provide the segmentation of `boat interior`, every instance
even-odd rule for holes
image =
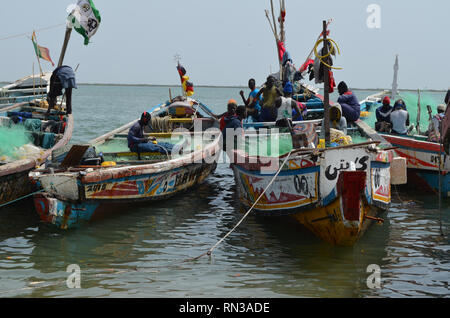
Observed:
[[[12,143],[16,147],[29,143],[37,147],[44,149],[50,149],[63,137],[66,124],[66,113],[58,110],[53,110],[48,117],[46,114],[47,108],[39,107],[33,102],[12,108],[10,107],[4,110],[0,110],[0,128],[6,137],[8,131],[13,132],[18,139],[22,134],[27,138],[22,138],[24,144]],[[1,150],[6,151],[5,149],[0,149]]]
[[[216,119],[210,116],[193,100],[176,100],[158,106],[152,112],[152,118],[150,124],[144,128],[144,137],[156,139],[153,143],[162,150],[160,151],[139,153],[129,151],[127,138],[130,124],[126,125],[92,141],[87,145],[69,148],[59,155],[55,154],[53,158],[53,166],[59,171],[77,171],[81,169],[91,168],[96,169],[118,166],[151,164],[165,161],[200,150],[220,137],[220,131],[216,129],[204,132],[209,128],[213,128],[218,126]],[[171,143],[174,147],[171,153],[164,146]]]

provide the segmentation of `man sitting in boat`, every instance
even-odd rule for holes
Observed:
[[[278,97],[275,101],[275,107],[277,110],[276,127],[292,127],[292,118],[293,110],[294,108],[297,114],[301,114],[301,112],[296,101],[292,99],[293,89],[291,82],[287,82],[284,87],[283,92],[284,90],[284,96]]]
[[[47,96],[47,100],[49,105],[47,112],[49,116],[51,109],[53,109],[57,102],[57,97],[63,95],[62,90],[64,87],[65,93],[66,113],[71,115],[72,111],[72,107],[71,103],[72,99],[72,88],[77,88],[75,77],[75,74],[71,67],[67,66],[60,66],[55,69],[52,74],[50,80],[50,89]]]
[[[276,98],[283,95],[281,91],[276,87],[275,83],[276,79],[272,76],[269,76],[266,81],[264,85],[260,90],[254,98],[258,100],[262,93],[263,98],[260,119],[260,121],[265,122],[274,122],[277,116],[275,107],[274,106]]]
[[[392,112],[393,108],[390,104],[390,98],[386,95],[382,101],[383,105],[377,108],[376,111],[376,115],[377,121],[375,124],[375,130],[379,132],[390,132],[391,128],[390,116]]]
[[[338,85],[338,90],[340,95],[337,101],[342,107],[342,114],[346,119],[348,123],[354,122],[358,120],[360,116],[360,105],[358,100],[354,94],[349,90],[347,84],[342,81]]]
[[[335,103],[332,105],[330,105],[329,113],[330,125],[330,129],[335,129],[343,132],[344,135],[347,135],[347,123],[346,119],[342,114],[342,109],[340,104],[339,103]],[[324,127],[325,119],[324,117],[322,120],[321,126],[320,139],[324,139],[325,137],[325,131]]]
[[[238,136],[244,134],[243,125],[242,123],[246,116],[246,106],[238,106],[234,115],[225,116],[224,120],[225,126],[222,132],[222,140],[223,150],[226,152],[230,159],[232,158],[232,150],[237,149],[237,140]]]
[[[433,116],[429,125],[428,132],[428,141],[435,142],[439,142],[440,140],[440,134],[442,126],[442,121],[444,117],[446,109],[446,106],[443,104],[441,104],[437,106],[437,114]]]
[[[128,142],[128,146],[131,152],[135,152],[139,154],[149,152],[158,152],[164,154],[171,154],[174,146],[173,144],[162,142],[157,142],[155,137],[145,138],[144,135],[144,127],[150,123],[151,117],[150,113],[145,112],[141,115],[141,119],[136,122],[129,130],[127,138]]]
[[[391,133],[399,135],[406,135],[408,131],[408,126],[410,125],[409,118],[409,114],[406,109],[406,106],[402,100],[397,100],[394,105],[393,110],[391,113],[390,117],[390,121],[392,125],[392,128]]]
[[[260,102],[261,98],[256,98],[257,94],[259,93],[259,89],[256,88],[256,84],[255,79],[251,78],[248,82],[248,86],[251,91],[247,99],[245,99],[244,94],[245,93],[241,90],[239,93],[247,109],[247,114],[252,117],[253,121],[255,122],[259,121],[259,119],[261,108]]]
[[[234,99],[230,99],[227,104],[227,112],[226,112],[220,116],[219,125],[221,131],[223,131],[225,128],[226,124],[225,119],[227,118],[231,118],[236,115],[237,103]]]

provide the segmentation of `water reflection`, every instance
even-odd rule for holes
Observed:
[[[153,202],[143,206],[126,207],[122,212],[72,231],[56,230],[41,223],[32,209],[26,205],[3,211],[0,216],[0,296],[59,297],[75,296],[88,297],[126,296],[158,297],[359,297],[448,296],[449,268],[449,246],[448,235],[444,240],[439,234],[439,221],[435,199],[410,193],[395,194],[392,208],[383,216],[385,223],[371,226],[360,241],[353,247],[335,247],[322,242],[290,218],[281,219],[261,218],[251,214],[229,237],[218,246],[211,257],[206,256],[192,262],[184,260],[203,254],[235,226],[242,216],[231,169],[226,164],[220,164],[214,174],[193,190],[164,202]],[[82,272],[82,289],[68,289],[65,283],[68,276],[66,269],[69,264],[78,264]],[[366,270],[369,263],[381,266],[382,289],[369,289],[365,281],[369,275]],[[444,229],[448,230],[449,212],[447,207],[443,214]],[[444,201],[443,206],[448,207],[450,202]],[[407,201],[413,197],[417,201]]]

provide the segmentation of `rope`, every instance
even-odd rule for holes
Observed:
[[[334,67],[325,63],[323,59],[327,58],[328,57],[337,49],[337,53],[340,54],[340,50],[339,47],[335,41],[330,38],[327,38],[328,43],[331,43],[331,48],[326,55],[322,56],[317,53],[317,49],[318,45],[324,41],[323,39],[319,39],[316,43],[313,50],[315,55],[321,62],[323,64],[329,68],[331,69],[342,70],[343,68],[338,67]]]
[[[5,37],[4,38],[0,38],[0,41],[16,38],[26,36],[27,36],[32,32],[28,32],[26,33],[18,34]],[[61,26],[66,25],[66,23],[63,23],[59,24],[50,26],[35,30],[36,32],[39,31],[43,31],[51,29],[60,27]]]
[[[24,199],[26,198],[45,191],[45,189],[41,189],[41,190],[36,191],[26,195],[13,200],[2,204],[0,206],[1,209],[3,207],[11,204]],[[71,180],[70,179],[55,185],[52,183],[51,182],[51,186],[58,187],[70,181],[73,181]]]
[[[212,247],[206,252],[198,256],[193,258],[187,259],[183,262],[186,262],[196,260],[206,255],[210,256],[217,246],[221,243],[239,226],[250,213],[262,197],[278,176],[284,166],[288,160],[293,150],[291,150],[288,154],[276,173],[264,190],[257,199],[251,207],[239,221],[227,234],[223,237]]]
[[[1,208],[8,205],[12,204],[16,202],[24,199],[33,195],[44,191],[44,189],[41,189],[41,190],[31,193],[27,195],[23,196],[11,201],[7,202],[3,204],[0,204],[0,208]]]

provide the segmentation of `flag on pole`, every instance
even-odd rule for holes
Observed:
[[[185,75],[186,73],[186,71],[184,67],[178,63],[177,68],[179,74],[183,89],[187,96],[192,96],[194,93],[193,83],[189,82],[189,77]]]
[[[90,38],[97,32],[101,21],[101,17],[99,12],[96,8],[92,0],[79,0],[71,12],[68,17],[68,27],[72,27],[79,33],[84,37],[84,44],[88,46]]]
[[[38,57],[50,62],[51,62],[52,66],[54,66],[54,62],[52,60],[50,56],[49,50],[46,48],[38,45],[37,43],[36,36],[35,32],[33,32],[32,39],[31,37],[33,43],[36,54]]]

